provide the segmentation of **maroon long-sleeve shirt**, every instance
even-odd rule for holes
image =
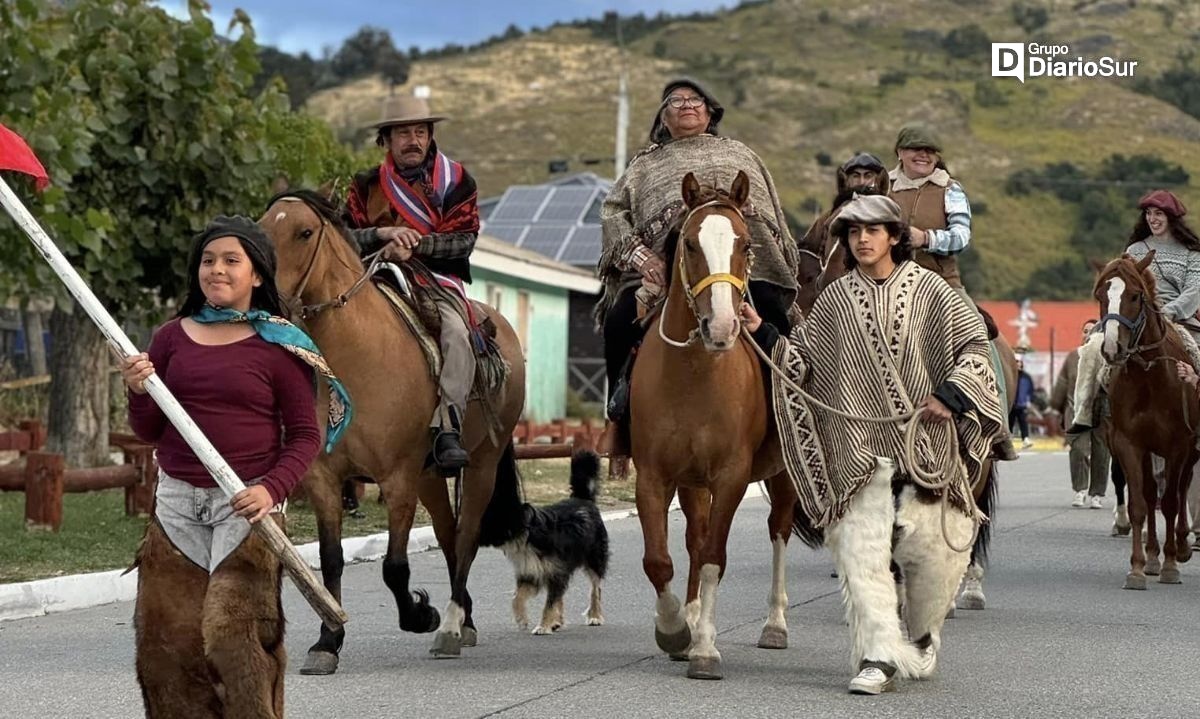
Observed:
[[[239,477],[249,484],[258,477],[278,504],[297,486],[320,449],[320,433],[316,418],[313,374],[309,366],[290,352],[255,335],[231,344],[213,346],[198,344],[188,336],[177,318],[158,328],[147,351],[156,372]],[[166,474],[199,487],[213,487],[217,484],[149,394],[129,393],[129,418],[132,429],[143,440],[156,445],[159,465]]]

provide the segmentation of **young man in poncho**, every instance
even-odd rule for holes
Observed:
[[[978,314],[940,276],[912,262],[908,230],[894,201],[884,196],[863,196],[848,202],[830,227],[845,249],[850,271],[819,295],[806,325],[785,338],[747,305],[742,308],[747,327],[789,379],[773,378],[773,401],[786,461],[811,530],[824,531],[839,574],[853,638],[851,692],[871,695],[892,689],[895,677],[923,678],[933,673],[945,615],[969,560],[974,524],[980,517],[971,497],[972,484],[982,481],[985,459],[1004,426],[985,328]],[[903,637],[891,564],[894,560],[904,573],[904,613],[909,637]],[[945,472],[943,489],[927,489],[913,480],[914,473]],[[911,454],[906,448],[904,415],[912,414],[919,423]],[[822,409],[794,390],[798,384],[811,397],[837,410]],[[885,423],[868,423],[860,418],[897,418]]]

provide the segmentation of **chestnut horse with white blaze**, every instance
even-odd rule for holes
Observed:
[[[1186,496],[1193,477],[1192,469],[1200,455],[1195,446],[1193,427],[1200,421],[1200,402],[1194,389],[1179,378],[1175,363],[1190,361],[1174,322],[1168,321],[1157,307],[1154,277],[1148,269],[1156,256],[1153,249],[1138,263],[1127,254],[1107,264],[1096,279],[1094,295],[1100,306],[1100,326],[1103,332],[1102,355],[1111,368],[1108,393],[1110,405],[1107,442],[1125,474],[1128,487],[1129,520],[1132,526],[1132,555],[1124,589],[1145,590],[1147,575],[1159,574],[1160,584],[1180,584],[1179,563],[1188,562],[1193,551],[1187,542]],[[1166,530],[1161,566],[1154,509],[1159,500],[1150,455],[1163,457],[1165,484],[1160,504]]]
[[[457,517],[444,479],[426,461],[432,444],[428,424],[437,402],[437,386],[417,338],[378,289],[366,280],[365,269],[332,203],[312,191],[298,191],[275,198],[259,222],[272,240],[278,259],[277,282],[282,296],[297,296],[312,314],[306,320],[307,329],[354,400],[355,415],[347,433],[330,454],[322,453],[306,475],[304,488],[316,514],[322,574],[326,587],[340,600],[344,560],[341,546],[342,482],[350,476],[368,476],[377,482],[388,512],[389,540],[382,566],[383,578],[398,604],[400,629],[411,632],[437,632],[430,652],[437,656],[458,656],[462,646],[473,646],[476,636],[467,579],[483,533],[485,545],[492,546],[508,538],[493,536],[509,524],[492,509],[516,498],[520,490],[510,436],[524,406],[524,358],[517,336],[507,321],[493,308],[475,303],[476,317],[489,319],[496,328],[495,342],[510,371],[492,406],[500,427],[492,441],[480,403],[472,399],[465,415],[463,440],[471,456],[461,482],[461,507]],[[435,535],[446,559],[451,582],[451,599],[443,616],[430,604],[427,593],[409,589],[408,541],[419,497],[431,516]],[[301,674],[330,674],[336,671],[345,633],[323,625]]]
[[[726,543],[734,515],[752,479],[765,479],[773,505],[768,523],[774,549],[773,578],[768,618],[759,645],[766,648],[784,648],[787,642],[784,555],[796,505],[796,493],[784,470],[765,392],[761,364],[748,340],[741,335],[738,310],[747,289],[751,266],[749,232],[742,211],[751,191],[746,173],[739,172],[728,193],[701,187],[691,172],[682,181],[682,195],[688,211],[673,242],[668,239],[667,264],[670,277],[666,301],[644,338],[632,371],[630,394],[630,449],[636,469],[636,502],[645,542],[643,566],[657,594],[655,633],[658,646],[676,658],[689,658],[688,677],[719,680],[722,660],[715,644],[717,588],[726,567]],[[667,543],[667,510],[677,490],[686,522],[686,542],[690,565],[685,608],[671,589],[673,567]]]

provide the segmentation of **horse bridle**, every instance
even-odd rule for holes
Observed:
[[[337,309],[345,306],[349,299],[360,290],[374,273],[381,260],[382,250],[370,256],[371,261],[362,275],[348,290],[327,301],[311,305],[303,305],[300,311],[300,318],[304,320],[310,319],[326,309]],[[300,202],[313,211],[322,222],[307,267],[296,288],[290,296],[300,300],[313,273],[329,221],[299,197],[285,197],[278,200],[282,202]]]
[[[711,273],[695,283],[691,283],[686,266],[686,244],[676,249],[679,276],[683,286],[689,309],[696,317],[696,298],[706,290],[719,283],[731,284],[743,299],[747,296],[747,285],[750,274],[753,256],[748,257],[744,278],[728,273]],[[727,208],[736,213],[745,225],[745,217],[740,209],[728,201],[721,199],[706,202],[690,209],[680,225],[680,234],[698,211],[710,207],[719,206]],[[689,346],[695,341],[698,329],[692,330],[687,340],[682,342],[667,337],[663,324],[667,309],[667,298],[664,303],[659,315],[659,336],[669,345],[682,348]]]
[[[1148,317],[1147,306],[1144,301],[1136,318],[1131,320],[1119,312],[1109,312],[1101,316],[1097,324],[1097,331],[1103,331],[1109,321],[1115,321],[1131,332],[1130,347],[1112,364],[1122,366],[1128,362],[1131,358],[1135,358],[1143,368],[1147,368],[1159,360],[1145,360],[1140,354],[1149,350],[1156,349],[1165,343],[1168,335],[1164,332],[1163,336],[1156,342],[1146,345],[1139,344],[1146,326]]]

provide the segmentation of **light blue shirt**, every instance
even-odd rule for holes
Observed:
[[[931,253],[942,255],[954,255],[960,253],[969,245],[971,237],[971,211],[968,199],[960,184],[952,181],[946,188],[944,195],[944,206],[947,228],[938,230],[927,230],[927,241],[926,250]]]

